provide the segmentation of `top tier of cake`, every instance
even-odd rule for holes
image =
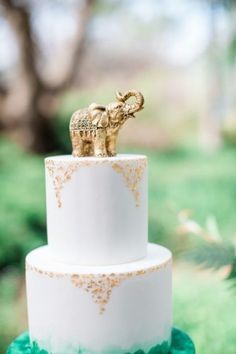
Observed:
[[[137,260],[146,256],[147,238],[147,157],[140,155],[121,155],[106,158],[88,157],[76,158],[68,155],[45,158],[46,176],[46,192],[48,241],[51,257],[59,261],[75,264],[86,265],[105,265],[118,264]]]

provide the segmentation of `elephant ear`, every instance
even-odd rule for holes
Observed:
[[[109,121],[109,120],[108,116],[106,112],[104,112],[101,116],[97,123],[97,127],[100,128],[104,128],[108,127]]]
[[[96,103],[92,103],[92,105],[91,103],[89,107],[88,107],[90,111],[97,110],[101,111],[105,111],[106,107],[102,105],[100,105]]]

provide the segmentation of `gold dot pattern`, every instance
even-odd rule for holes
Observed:
[[[52,160],[46,160],[45,164],[50,176],[53,180],[53,184],[58,208],[62,208],[62,204],[61,193],[64,186],[71,178],[73,174],[77,169],[78,165],[79,164],[74,162],[70,163],[60,162],[61,163],[56,163]]]
[[[110,164],[113,169],[118,173],[122,175],[127,186],[134,195],[135,201],[137,208],[140,204],[140,195],[139,188],[143,173],[147,164],[146,158],[136,160],[128,160],[124,163],[115,162],[111,160],[110,161],[101,159],[96,161],[76,161],[70,162],[60,161],[54,162],[56,161],[48,158],[45,162],[46,169],[48,170],[49,175],[52,179],[55,192],[55,195],[58,208],[62,208],[62,191],[66,183],[71,180],[73,174],[81,167],[90,167],[96,165],[106,164]]]
[[[93,301],[98,305],[100,314],[103,314],[110,299],[112,294],[113,289],[119,286],[124,281],[130,279],[134,277],[142,276],[159,271],[159,270],[168,266],[171,262],[171,259],[159,265],[153,266],[149,268],[140,270],[123,273],[117,273],[101,274],[73,274],[44,271],[27,263],[26,264],[26,271],[33,271],[38,273],[38,274],[58,279],[68,277],[71,281],[74,286],[79,288],[89,293]]]
[[[117,163],[113,163],[112,168],[118,173],[122,174],[123,177],[127,186],[133,194],[135,199],[136,207],[140,206],[140,191],[139,189],[142,178],[146,165],[146,160],[141,160],[141,162],[139,161],[135,162],[133,161],[132,165],[128,163],[122,164]]]

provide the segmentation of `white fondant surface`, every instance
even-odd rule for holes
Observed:
[[[116,264],[130,262],[145,257],[146,251],[148,224],[147,226],[147,176],[146,157],[141,155],[119,155],[115,157],[103,158],[90,157],[76,158],[69,156],[62,156],[50,157],[45,160],[46,168],[46,187],[48,243],[51,255],[56,260],[73,264],[98,265]]]
[[[77,353],[78,348],[86,348],[86,353],[108,353],[110,348],[117,348],[122,352],[128,351],[132,348],[150,349],[154,345],[170,339],[172,320],[171,270],[171,253],[166,249],[160,246],[149,244],[147,256],[143,260],[125,264],[95,267],[91,266],[75,266],[52,261],[49,250],[47,246],[32,251],[27,257],[26,261],[28,269],[27,274],[27,289],[29,328],[31,339],[36,341],[45,349],[54,354],[64,353],[71,354]],[[90,276],[99,275],[106,277],[106,273],[118,276],[125,273],[131,275],[112,288],[111,295],[103,313],[99,313],[98,305],[91,295],[91,289],[85,290],[79,287],[73,286],[71,275],[89,274]],[[134,272],[140,272],[139,275],[131,276]],[[147,271],[156,267],[155,271]]]

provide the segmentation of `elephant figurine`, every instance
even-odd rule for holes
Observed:
[[[94,103],[87,108],[77,110],[72,116],[70,122],[70,135],[73,149],[72,153],[73,157],[91,156],[101,157],[116,156],[116,144],[118,133],[121,127],[129,117],[135,118],[134,114],[142,109],[144,104],[144,98],[142,94],[135,90],[130,90],[123,94],[119,92],[116,93],[117,102],[110,103],[106,106],[99,105]],[[130,97],[135,97],[135,103],[127,103],[127,101]]]

